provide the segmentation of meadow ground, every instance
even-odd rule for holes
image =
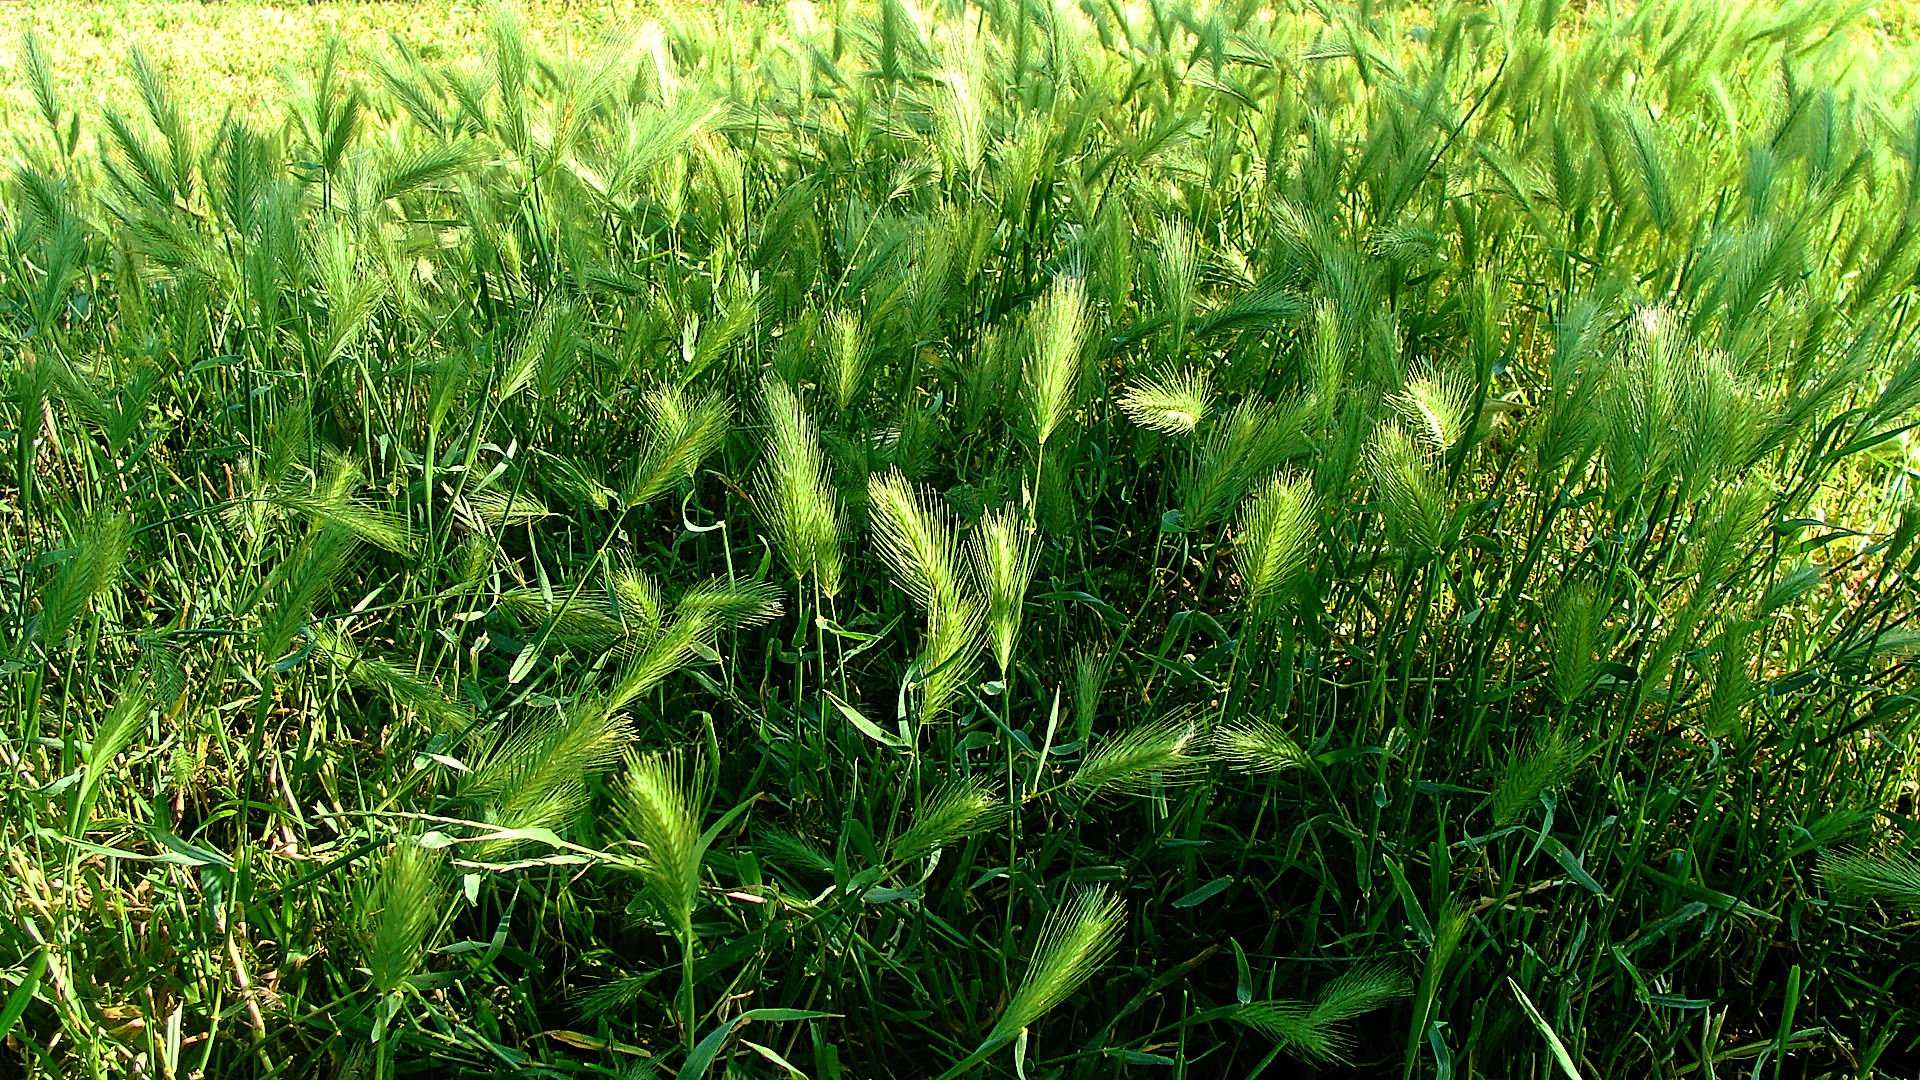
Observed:
[[[0,4],[0,39],[14,45],[29,31],[43,42],[56,77],[80,106],[134,101],[135,88],[125,61],[131,47],[143,48],[157,67],[175,81],[183,108],[199,119],[215,118],[229,107],[267,122],[278,109],[287,69],[304,67],[333,35],[352,44],[347,63],[357,67],[364,54],[397,34],[429,62],[471,58],[485,51],[493,5],[425,0],[302,3],[289,0],[98,0]],[[607,33],[636,26],[661,5],[633,0],[582,3],[554,0],[519,6],[531,42],[556,49],[595,43]],[[31,105],[31,92],[21,71],[19,50],[10,47],[0,59],[0,76],[9,110]]]
[[[74,94],[74,104],[132,100],[133,84],[124,62],[129,48],[140,46],[182,89],[182,107],[192,112],[216,115],[229,106],[268,117],[284,88],[283,73],[310,61],[332,34],[354,45],[349,62],[398,34],[427,61],[470,59],[485,52],[495,4],[446,0],[360,0],[356,2],[301,2],[297,0],[42,0],[0,4],[0,41],[18,42],[24,33],[36,33],[46,47],[57,78]],[[778,12],[786,5],[728,0],[698,3],[649,0],[540,0],[516,5],[530,41],[552,48],[584,47],[677,11],[698,18],[745,9]],[[1903,3],[1861,5],[1838,32],[1859,75],[1882,82],[1889,97],[1911,91],[1919,29],[1913,4]],[[10,108],[28,103],[30,91],[18,67],[20,56],[11,50],[0,56],[0,87]]]
[[[1920,119],[1914,27],[1904,10],[1825,2],[1384,4],[887,0],[846,4],[46,3],[0,6],[0,922],[0,1076],[1093,1077],[1883,1078],[1920,1076]]]

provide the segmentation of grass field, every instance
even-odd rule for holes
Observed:
[[[901,1077],[1903,1078],[1920,1075],[1920,323],[1920,125],[1912,29],[1897,14],[1834,3],[1378,4],[888,0],[778,6],[67,3],[6,8],[0,223],[0,821],[0,1075],[36,1077]]]
[[[468,60],[485,53],[494,5],[443,0],[366,0],[338,3],[279,0],[87,0],[83,2],[0,4],[0,40],[16,45],[26,33],[36,35],[46,52],[53,73],[74,106],[92,109],[135,101],[137,91],[126,62],[130,50],[139,47],[178,90],[182,111],[197,122],[215,122],[228,107],[268,127],[282,110],[286,75],[304,70],[334,36],[348,44],[344,62],[357,74],[366,74],[365,58],[398,36],[429,63]],[[639,0],[597,0],[593,4],[553,0],[517,6],[530,43],[560,52],[596,46],[608,35],[636,30],[660,5]],[[17,49],[8,49],[0,60],[7,106],[13,113],[32,108],[32,93]]]
[[[180,89],[182,111],[200,120],[215,120],[228,106],[248,114],[257,124],[270,125],[279,109],[287,72],[304,69],[335,35],[348,45],[346,64],[365,74],[364,59],[398,36],[428,62],[466,62],[486,54],[495,5],[447,0],[350,0],[344,3],[277,0],[45,0],[0,5],[0,40],[17,43],[25,33],[36,34],[72,104],[93,107],[133,101],[136,90],[126,64],[128,51],[138,46]],[[696,4],[637,0],[539,0],[514,6],[531,44],[560,52],[589,51],[607,39],[639,31],[649,22],[684,11],[689,19],[737,18],[752,22],[783,18],[789,5],[727,0]],[[1914,42],[1920,35],[1907,4],[1895,3],[1844,9],[1849,16],[1828,27],[1845,47],[1833,78],[1840,82],[1868,81],[1876,93],[1894,101],[1914,91]],[[16,50],[0,56],[0,87],[9,108],[31,107],[31,93]],[[826,19],[840,4],[800,4]]]

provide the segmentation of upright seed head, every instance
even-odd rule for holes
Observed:
[[[696,774],[688,769],[677,752],[628,756],[626,774],[615,795],[615,816],[618,827],[641,846],[640,873],[657,904],[683,940],[690,939],[693,912],[697,903],[702,861],[706,852],[699,820],[705,794]]]
[[[754,487],[754,502],[773,536],[775,548],[797,578],[812,577],[829,597],[838,594],[841,578],[840,515],[837,497],[830,485],[817,430],[799,399],[785,384],[774,380],[766,385],[765,406],[768,428],[766,457]]]
[[[1074,407],[1082,353],[1089,322],[1088,301],[1083,279],[1060,276],[1034,306],[1029,322],[1032,348],[1024,379],[1029,415],[1036,443],[1044,446]]]
[[[1009,669],[1022,617],[1022,605],[1036,566],[1036,552],[1031,529],[1012,506],[986,513],[970,540],[968,548],[974,573],[987,602],[986,619],[996,662],[1003,676]]]
[[[1315,502],[1309,479],[1276,474],[1249,499],[1241,512],[1235,556],[1248,609],[1258,611],[1271,603],[1281,588],[1303,567],[1312,548]]]

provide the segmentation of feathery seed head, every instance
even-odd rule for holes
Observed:
[[[983,48],[977,37],[962,38],[957,59],[936,75],[942,90],[935,131],[943,163],[949,172],[960,177],[972,176],[982,160],[987,136],[987,101],[981,92],[981,55]]]
[[[1171,322],[1176,349],[1184,338],[1187,325],[1193,310],[1199,265],[1195,239],[1188,224],[1179,218],[1169,217],[1161,221],[1156,246],[1157,261],[1154,265],[1153,281],[1161,314]]]
[[[1322,988],[1312,1001],[1294,1000],[1251,1001],[1234,1009],[1233,1018],[1271,1038],[1284,1049],[1311,1062],[1330,1064],[1347,1061],[1355,1043],[1347,1022],[1409,992],[1406,978],[1389,968],[1371,965],[1350,970]]]
[[[1563,703],[1570,703],[1580,698],[1592,684],[1597,670],[1595,653],[1599,645],[1607,611],[1605,603],[1591,586],[1583,582],[1575,582],[1565,589],[1551,614],[1549,641],[1550,650],[1550,684],[1557,699]]]
[[[1699,590],[1709,592],[1726,579],[1737,567],[1744,551],[1749,549],[1754,535],[1762,527],[1771,493],[1769,484],[1755,479],[1724,491],[1703,508],[1696,523],[1700,528],[1699,537],[1692,546]]]
[[[1388,403],[1425,452],[1438,457],[1471,434],[1475,418],[1470,415],[1472,408],[1472,389],[1458,373],[1428,370],[1410,379],[1404,387],[1388,399]]]
[[[1192,712],[1182,711],[1158,720],[1142,723],[1108,740],[1088,755],[1064,787],[1085,799],[1104,793],[1130,793],[1147,789],[1152,783],[1177,784],[1193,779],[1204,759],[1198,751],[1202,743],[1200,727]]]
[[[1262,719],[1225,726],[1215,731],[1211,741],[1216,756],[1247,772],[1265,773],[1279,773],[1303,766],[1309,761],[1306,751],[1274,721]]]
[[[709,622],[714,628],[744,629],[765,625],[781,614],[781,592],[770,582],[741,579],[716,578],[690,586],[680,597],[675,606],[676,616]]]
[[[1303,477],[1275,475],[1247,501],[1240,516],[1235,561],[1241,577],[1245,599],[1251,609],[1262,610],[1304,565],[1312,548],[1315,502],[1310,481]]]
[[[1024,598],[1034,572],[1037,553],[1031,529],[1011,505],[987,513],[969,540],[968,549],[975,577],[987,601],[986,620],[996,662],[1003,675],[1009,670],[1021,621]]]
[[[631,657],[622,669],[619,678],[604,699],[602,707],[617,711],[651,690],[689,662],[702,646],[710,647],[718,631],[724,624],[723,613],[706,609],[697,604],[676,607],[676,616],[662,631],[648,639],[633,641],[628,647]]]
[[[1330,423],[1338,406],[1347,371],[1344,331],[1337,306],[1331,299],[1323,299],[1315,304],[1313,311],[1313,331],[1308,375],[1310,396],[1317,426],[1324,427]]]
[[[1067,903],[1049,913],[1043,923],[1028,971],[987,1039],[989,1043],[1006,1041],[1028,1027],[1072,995],[1108,961],[1117,947],[1125,911],[1123,901],[1100,886],[1078,891]]]
[[[645,419],[646,444],[623,491],[623,503],[630,507],[645,504],[680,485],[691,482],[701,464],[719,448],[729,429],[732,410],[728,400],[717,393],[695,398],[679,386],[665,385],[647,393],[640,402]]]
[[[1717,636],[1711,672],[1711,689],[1707,705],[1700,718],[1700,726],[1712,739],[1729,740],[1739,733],[1746,718],[1751,715],[1750,705],[1754,696],[1753,680],[1748,670],[1751,651],[1745,627],[1732,623]]]
[[[1076,405],[1081,358],[1090,321],[1085,283],[1081,278],[1061,276],[1034,305],[1029,320],[1032,351],[1025,369],[1024,386],[1035,443],[1044,446]]]
[[[610,594],[618,616],[628,633],[650,638],[660,630],[665,614],[665,606],[660,585],[656,579],[637,566],[621,565],[610,576]]]
[[[932,721],[949,709],[975,671],[979,636],[986,613],[980,601],[964,588],[957,535],[952,519],[929,492],[910,483],[897,469],[869,477],[869,512],[882,553],[897,585],[928,613],[927,641],[919,659],[923,723]],[[1011,574],[1003,584],[1001,622],[1017,633],[1018,605],[1011,587],[1020,582]],[[1007,566],[1009,572],[1020,569],[1017,560]]]
[[[768,381],[764,393],[768,429],[766,457],[755,479],[754,498],[756,507],[773,536],[775,547],[793,574],[803,580],[811,576],[828,596],[837,595],[841,581],[840,513],[837,497],[831,486],[818,432],[797,395],[781,381]]]
[[[692,915],[696,906],[705,849],[699,820],[706,795],[697,770],[689,770],[678,752],[628,755],[625,775],[615,794],[615,820],[627,838],[641,845],[640,873],[655,901],[683,941],[691,938]]]
[[[972,679],[977,669],[978,651],[984,614],[980,603],[971,595],[959,595],[929,611],[926,641],[918,662],[921,673],[921,721],[931,722],[940,718],[961,699],[961,692]]]
[[[937,790],[917,812],[910,826],[889,844],[888,855],[893,862],[910,862],[954,841],[976,833],[990,826],[1004,814],[1005,808],[998,798],[990,781],[978,776],[950,782]]]
[[[61,644],[73,624],[88,607],[106,596],[120,578],[127,557],[131,530],[129,520],[124,514],[103,514],[81,529],[74,538],[72,553],[62,563],[43,593],[39,632],[45,645],[50,648]]]
[[[1078,738],[1084,741],[1091,732],[1098,713],[1100,697],[1104,688],[1106,665],[1104,653],[1084,645],[1075,649],[1072,658],[1072,696],[1074,723]]]
[[[1513,759],[1501,784],[1494,794],[1491,806],[1495,827],[1500,828],[1519,822],[1538,802],[1540,797],[1564,785],[1572,776],[1585,754],[1578,741],[1564,730],[1555,728],[1536,740]]]
[[[1857,850],[1824,851],[1817,862],[1820,874],[1827,887],[1837,895],[1847,898],[1869,898],[1882,900],[1913,913],[1920,913],[1920,861],[1905,853],[1896,851],[1880,856]]]
[[[1285,460],[1307,447],[1302,436],[1310,405],[1297,401],[1282,406],[1249,399],[1209,422],[1184,483],[1181,508],[1186,527],[1193,530],[1206,525],[1225,513],[1258,484],[1268,478]]]
[[[1387,422],[1376,433],[1367,456],[1367,469],[1378,493],[1390,536],[1414,558],[1424,559],[1438,552],[1445,539],[1448,514],[1444,497],[1428,456],[1398,422]]]
[[[1118,406],[1127,417],[1141,427],[1171,435],[1182,435],[1191,432],[1205,416],[1209,407],[1210,385],[1206,374],[1197,371],[1147,377],[1126,388],[1119,397]]]
[[[838,409],[846,411],[859,396],[866,367],[866,346],[859,314],[843,310],[834,312],[824,326],[828,359],[828,371]]]
[[[600,699],[585,699],[549,714],[492,743],[462,785],[462,796],[475,806],[473,813],[504,830],[554,828],[564,823],[586,803],[586,777],[613,764],[632,737],[631,725]],[[512,849],[517,841],[478,845],[489,853]]]
[[[442,886],[438,879],[441,857],[410,838],[401,838],[390,848],[385,858],[369,865],[368,878],[361,888],[359,925],[370,929],[364,942],[364,955],[373,988],[383,996],[397,991],[423,962],[429,943],[427,939],[442,911]]]
[[[1675,461],[1683,481],[1697,492],[1744,467],[1760,433],[1762,414],[1754,388],[1748,386],[1731,357],[1721,350],[1705,350],[1681,367],[1677,375],[1678,400],[1676,416],[1682,437]]]
[[[1678,411],[1685,392],[1685,336],[1683,324],[1664,309],[1645,308],[1636,313],[1630,363],[1616,365],[1596,402],[1607,470],[1615,497],[1624,498],[1662,481],[1681,446]]]
[[[883,555],[899,586],[929,612],[956,603],[961,595],[961,577],[957,538],[951,517],[929,492],[911,483],[896,469],[868,477],[869,514]]]

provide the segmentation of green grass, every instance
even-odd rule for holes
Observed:
[[[179,91],[181,109],[192,119],[213,122],[229,107],[267,127],[282,110],[285,71],[302,69],[332,35],[357,46],[347,59],[363,75],[360,52],[377,49],[395,35],[430,62],[463,62],[484,53],[494,7],[454,0],[351,0],[307,3],[296,0],[52,0],[0,7],[0,38],[12,43],[29,33],[38,36],[72,105],[88,108],[135,101],[136,89],[125,64],[129,49],[140,47]],[[561,0],[537,0],[519,6],[531,42],[558,50],[591,46],[606,34],[639,26],[660,6],[643,0],[597,0],[592,4]],[[11,119],[33,107],[30,89],[18,66],[18,54],[2,59],[4,115]]]
[[[450,6],[266,8],[205,5],[9,9],[36,33],[9,56],[0,237],[0,685],[5,700],[0,1072],[36,1077],[755,1076],[1905,1077],[1920,1063],[1918,759],[1920,121],[1904,24],[1837,4],[1213,5],[884,0],[877,4],[598,12],[574,34],[557,6],[497,18]]]

